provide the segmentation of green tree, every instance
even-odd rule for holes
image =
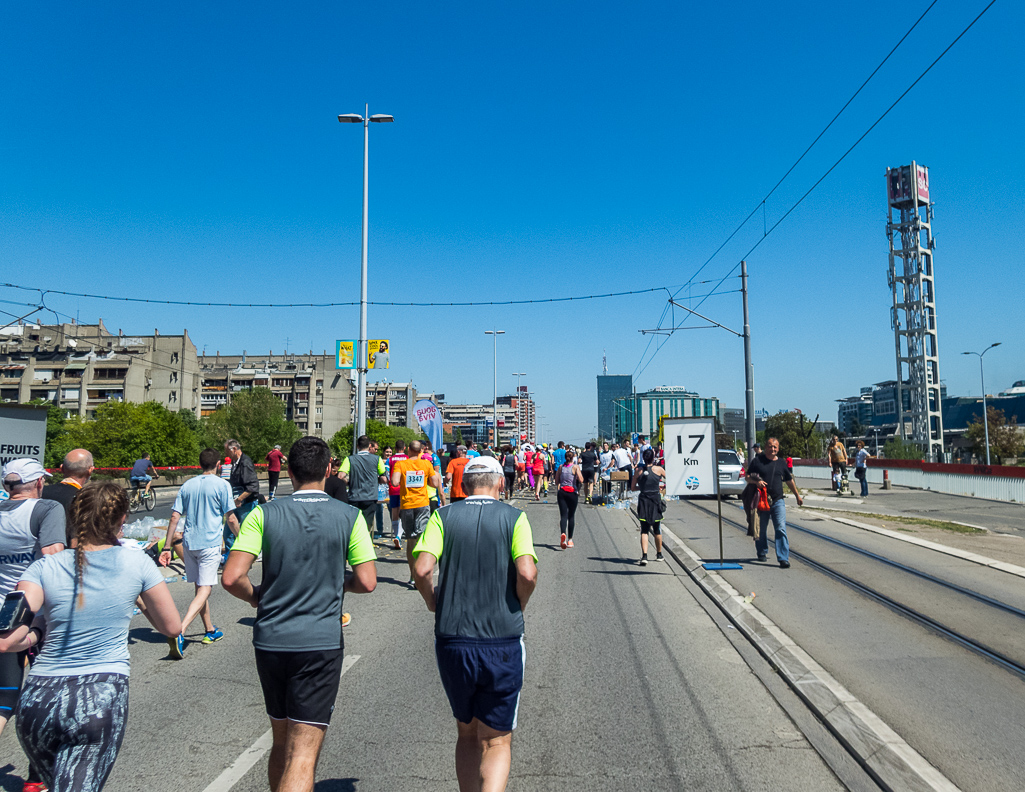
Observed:
[[[225,441],[236,438],[242,446],[243,451],[257,463],[261,462],[275,444],[280,444],[286,456],[292,444],[302,436],[300,430],[286,418],[284,402],[268,388],[253,388],[250,392],[243,391],[233,396],[231,403],[222,406],[204,420],[204,440],[212,447],[220,449]]]
[[[65,455],[73,446],[67,446],[65,428],[66,420],[64,411],[55,404],[45,399],[37,399],[28,403],[37,406],[44,406],[48,407],[44,460],[44,466],[48,468],[56,468],[61,464]]]
[[[884,457],[888,459],[913,460],[919,460],[923,459],[923,454],[921,449],[918,445],[899,436],[894,436],[885,443],[883,451]]]
[[[70,419],[65,422],[62,436],[58,443],[64,453],[72,448],[81,447],[91,451],[97,467],[128,467],[145,452],[149,452],[154,466],[193,466],[198,464],[199,444],[197,437],[180,413],[170,411],[162,405],[154,402],[139,404],[123,402],[108,402],[97,407],[95,420]]]
[[[991,458],[995,457],[998,464],[1003,464],[1005,459],[1020,457],[1025,449],[1025,437],[1019,432],[1015,417],[1008,421],[1003,411],[989,405],[987,412]],[[982,460],[986,458],[985,435],[985,427],[980,415],[970,421],[965,433],[965,438],[971,441],[974,453]]]
[[[796,412],[781,412],[766,418],[764,436],[765,442],[770,437],[776,437],[780,444],[780,457],[791,457],[810,458],[819,455],[821,434],[814,429],[815,422],[807,420],[804,415]]]
[[[424,440],[425,436],[406,427],[389,426],[382,422],[369,418],[366,423],[366,434],[372,441],[376,441],[382,450],[386,447],[394,448],[396,441],[401,439],[406,445],[414,440]],[[353,454],[354,425],[350,424],[343,427],[329,440],[329,444],[334,454],[340,457],[345,457]]]

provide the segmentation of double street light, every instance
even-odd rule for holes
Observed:
[[[494,339],[494,389],[493,418],[494,422],[493,449],[498,449],[498,431],[497,408],[497,336],[505,333],[505,331],[493,330],[484,332],[489,335],[493,335]]]
[[[384,114],[368,115],[368,105],[365,105],[365,114],[342,114],[337,116],[339,123],[362,123],[364,128],[363,200],[361,275],[360,328],[356,354],[357,362],[357,394],[356,427],[353,437],[353,446],[355,454],[357,438],[366,432],[366,381],[368,356],[366,347],[367,341],[367,273],[368,243],[368,133],[369,123],[394,122],[393,116]]]
[[[983,406],[983,420],[985,432],[986,466],[990,466],[990,446],[988,430],[988,413],[985,386],[984,381],[983,356],[990,350],[1002,344],[999,342],[995,342],[981,352],[963,352],[962,355],[977,355],[980,360],[980,376],[982,388]]]

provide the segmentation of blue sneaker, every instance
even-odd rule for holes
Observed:
[[[167,639],[169,644],[171,657],[177,660],[183,659],[185,648],[185,641],[183,636],[180,634],[178,635]]]
[[[223,638],[224,636],[223,632],[214,627],[214,631],[206,632],[202,640],[202,643],[207,644],[211,644]]]

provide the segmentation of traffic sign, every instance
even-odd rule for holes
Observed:
[[[663,422],[666,478],[666,495],[684,495],[693,496],[718,494],[718,478],[716,470],[715,420],[711,417],[694,418],[665,418]]]

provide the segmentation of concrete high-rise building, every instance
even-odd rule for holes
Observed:
[[[199,357],[202,380],[202,415],[209,415],[219,406],[230,403],[233,395],[259,387],[267,387],[284,402],[286,417],[304,434],[318,436],[328,440],[340,429],[353,421],[354,386],[350,370],[335,370],[335,356],[328,354],[284,354],[250,355],[244,351],[241,355],[208,355]]]
[[[197,351],[186,330],[181,335],[137,335],[113,334],[100,319],[96,325],[60,324],[54,325],[17,323],[0,328],[0,400],[21,403],[42,399],[58,405],[70,416],[94,418],[97,407],[109,401],[156,402],[173,411],[187,410],[200,414],[200,387]]]
[[[616,413],[614,405],[616,400],[628,397],[632,394],[632,375],[610,375],[605,374],[597,376],[597,423],[599,439],[603,438],[614,439],[616,430],[615,421]]]
[[[657,435],[659,419],[664,416],[675,417],[713,417],[721,421],[719,402],[718,398],[703,398],[683,387],[669,386],[661,386],[650,390],[619,399],[614,402],[614,433],[610,436],[617,441],[634,434],[652,437]]]

